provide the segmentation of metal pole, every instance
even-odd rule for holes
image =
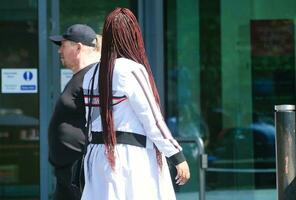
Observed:
[[[48,90],[47,61],[48,57],[47,45],[48,38],[47,37],[47,0],[38,0],[38,22],[39,44],[39,88],[38,86],[39,94],[39,133],[40,137],[39,141],[40,151],[40,197],[41,200],[48,200],[48,192],[49,194],[48,187],[49,177],[48,173],[49,169],[48,162],[48,143],[47,139],[48,115],[48,103],[49,95]]]
[[[199,173],[200,185],[199,199],[201,200],[205,200],[205,181],[205,170],[206,170],[208,166],[207,162],[208,164],[207,154],[205,154],[204,149],[204,144],[201,138],[198,138],[196,142],[198,144],[200,159]]]
[[[275,115],[276,137],[276,163],[277,173],[276,175],[277,179],[276,183],[277,187],[277,192],[278,200],[290,200],[295,199],[296,191],[296,181],[295,177],[296,173],[296,160],[295,125],[295,105],[275,105]]]
[[[208,166],[207,154],[205,154],[203,140],[199,137],[197,138],[176,138],[178,142],[183,143],[194,143],[197,145],[199,158],[198,159],[198,164],[199,182],[199,200],[205,200],[205,192],[206,186],[205,188],[206,183],[205,176],[206,170]]]

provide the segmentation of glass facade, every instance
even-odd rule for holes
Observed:
[[[22,1],[12,0],[3,0],[0,4],[0,54],[1,82],[0,105],[0,199],[39,199],[39,103],[39,99],[37,79],[38,61],[38,2],[26,0]]]
[[[51,168],[45,169],[41,166],[50,166],[47,162],[46,148],[41,144],[46,144],[45,122],[52,111],[57,97],[64,83],[62,67],[59,61],[57,48],[48,41],[43,41],[43,37],[63,32],[69,25],[76,23],[84,23],[93,27],[97,33],[101,33],[105,15],[116,6],[130,7],[138,17],[145,37],[145,44],[165,107],[165,118],[170,129],[175,137],[188,139],[199,137],[203,139],[208,159],[208,167],[206,171],[206,200],[222,199],[235,200],[271,200],[276,198],[274,105],[283,104],[296,104],[296,89],[295,38],[296,0],[263,0],[259,1],[245,0],[240,1],[222,0],[163,0],[162,10],[155,6],[161,4],[159,0],[105,0],[101,1],[55,0],[46,1],[28,0],[1,0],[0,5],[0,67],[1,71],[0,82],[1,86],[0,101],[0,199],[44,200],[51,199],[54,188],[54,177]],[[179,187],[174,184],[178,200],[189,200],[197,199],[199,194],[198,151],[195,143],[181,142],[191,169],[191,179],[185,186]],[[46,88],[50,94],[45,98],[40,94],[41,88]],[[162,57],[162,44],[153,49],[156,41],[163,41],[164,55]],[[154,65],[163,61],[164,70]],[[45,76],[41,70],[45,73],[48,80],[37,80]],[[49,110],[43,110],[42,105],[49,105]],[[164,18],[155,23],[155,16]],[[173,166],[171,172],[174,178],[175,170]],[[48,28],[44,34],[42,27]],[[48,24],[43,24],[44,19]],[[48,52],[41,48],[47,48]]]
[[[164,29],[165,44],[166,90],[166,118],[171,130],[175,135],[180,137],[199,136],[203,138],[208,156],[208,168],[206,172],[206,181],[207,199],[246,199],[251,200],[276,199],[275,148],[274,105],[283,104],[295,104],[296,97],[295,34],[296,2],[292,0],[255,1],[246,0],[242,1],[218,0],[211,1],[203,0],[187,0],[183,1],[167,0],[164,6],[165,10]],[[191,160],[196,160],[196,153],[192,147],[186,147]],[[184,192],[192,193],[197,192],[197,186],[188,186],[183,188]],[[186,199],[192,199],[189,194]]]

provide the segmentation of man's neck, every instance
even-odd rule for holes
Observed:
[[[95,63],[99,62],[100,58],[100,54],[99,52],[91,51],[82,51],[80,55],[77,60],[77,65],[74,66],[78,66],[73,68],[73,72],[74,74],[78,72],[88,66],[94,63]]]
[[[79,71],[92,64],[98,62],[98,61],[93,59],[89,59],[87,60],[82,61],[77,65],[78,66],[72,69],[72,70],[74,74],[78,73]]]

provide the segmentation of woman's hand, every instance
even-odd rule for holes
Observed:
[[[190,177],[190,172],[189,167],[186,161],[185,161],[181,163],[180,162],[177,166],[176,164],[177,174],[176,178],[175,176],[176,184],[180,185],[184,185],[188,180]]]

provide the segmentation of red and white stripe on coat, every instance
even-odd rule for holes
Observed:
[[[126,96],[122,96],[118,97],[117,96],[113,96],[112,101],[112,106],[118,105],[120,103],[128,99],[127,98]],[[100,99],[99,95],[93,95],[91,105],[93,107],[100,107]],[[90,95],[84,95],[84,101],[86,106],[89,106],[90,104]]]
[[[173,137],[164,120],[162,115],[158,104],[156,102],[153,93],[149,80],[143,69],[140,69],[140,72],[132,71],[133,76],[134,76],[138,83],[141,87],[147,99],[155,121],[156,125],[160,131],[163,137],[164,138],[169,140],[173,145],[176,148],[180,151],[183,149]]]

